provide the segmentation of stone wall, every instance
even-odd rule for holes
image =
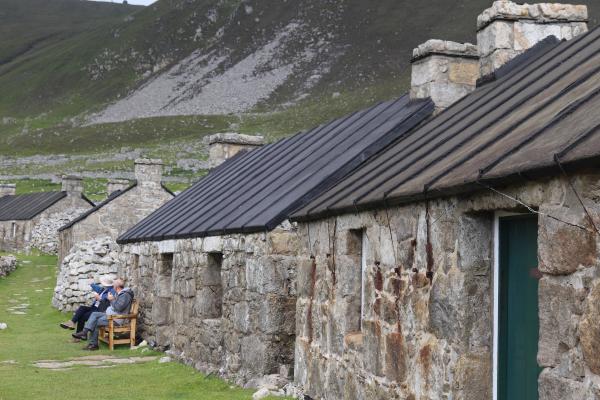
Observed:
[[[91,283],[97,283],[102,276],[116,277],[118,270],[118,247],[110,237],[105,237],[88,241],[76,243],[70,254],[66,256],[60,266],[59,272],[52,302],[53,306],[62,311],[75,311],[78,306],[91,303],[93,296],[90,286]]]
[[[16,269],[17,263],[16,259],[14,256],[10,255],[5,255],[7,256],[0,256],[0,277],[2,277],[6,276],[10,273]]]
[[[77,208],[69,209],[42,216],[32,228],[30,238],[30,246],[48,254],[57,254],[58,250],[59,235],[57,233],[59,228],[63,226],[77,217],[81,214],[88,210],[89,204],[87,208]]]
[[[242,384],[265,375],[281,373],[286,379],[293,365],[296,297],[295,287],[298,241],[296,229],[287,223],[270,232],[263,234],[233,235],[130,245],[124,245],[121,262],[123,269],[120,273],[127,277],[140,301],[140,330],[146,339],[155,341],[159,347],[167,347],[183,361],[205,372],[216,373]]]
[[[298,267],[298,297],[296,319],[295,381],[310,397],[327,399],[492,399],[493,295],[493,232],[494,210],[525,211],[512,200],[489,191],[470,196],[427,201],[383,210],[346,215],[299,225],[303,240]],[[539,268],[542,274],[539,289],[539,308],[540,328],[538,362],[544,369],[539,378],[540,400],[591,399],[600,396],[600,328],[597,322],[600,300],[600,270],[598,264],[598,238],[569,184],[562,178],[520,186],[506,187],[501,190],[539,210]],[[600,227],[599,174],[582,174],[573,183]],[[361,259],[364,253],[366,269],[362,286]]]

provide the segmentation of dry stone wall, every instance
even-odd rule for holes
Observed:
[[[59,272],[52,302],[53,306],[62,311],[74,311],[81,305],[89,304],[94,297],[89,284],[99,282],[100,278],[104,276],[116,277],[118,270],[118,247],[110,237],[98,239],[77,243],[73,248],[70,254],[66,256],[60,265]]]
[[[294,350],[296,292],[295,288],[298,239],[295,227],[286,223],[270,232],[263,234],[233,235],[130,245],[125,245],[121,260],[122,272],[133,287],[140,302],[140,327],[144,337],[162,347],[169,347],[172,355],[202,371],[221,375],[242,384],[254,381],[266,375],[281,374],[285,380],[291,372]]]
[[[0,277],[2,277],[6,276],[10,273],[16,269],[17,263],[16,259],[15,257],[11,255],[6,255],[8,256],[0,256]]]
[[[515,202],[490,191],[470,196],[435,200],[382,210],[335,217],[298,226],[303,238],[298,270],[298,297],[296,317],[295,381],[310,397],[328,399],[492,399],[493,295],[493,223],[495,210],[525,211]],[[599,238],[569,184],[562,178],[506,188],[502,191],[540,210],[538,248],[539,268],[542,274],[539,286],[539,309],[540,327],[538,363],[544,369],[539,378],[540,400],[587,399],[600,398],[600,329],[597,322],[600,300]],[[600,174],[582,174],[572,180],[596,224],[600,227]],[[361,258],[364,252],[365,262],[364,283],[361,290]]]
[[[57,254],[58,250],[58,229],[77,217],[86,211],[86,208],[76,208],[74,209],[70,209],[43,216],[33,227],[31,231],[30,246],[48,254]]]

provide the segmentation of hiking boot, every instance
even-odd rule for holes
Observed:
[[[60,327],[64,329],[74,330],[76,326],[74,322],[70,320],[66,322],[60,324]]]
[[[83,340],[87,340],[87,333],[85,330],[80,332],[74,333],[72,335],[73,338]]]
[[[83,350],[90,351],[95,351],[99,350],[99,346],[98,345],[88,344],[87,346],[83,348]]]

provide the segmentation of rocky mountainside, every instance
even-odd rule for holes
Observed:
[[[399,95],[408,89],[410,74],[409,60],[413,48],[430,38],[475,42],[475,18],[492,0],[377,0],[160,0],[148,7],[134,8],[116,4],[102,4],[72,0],[0,0],[0,59],[4,53],[4,62],[0,62],[0,155],[23,155],[108,152],[126,146],[179,146],[182,141],[196,141],[203,135],[221,130],[263,134],[271,139],[296,132],[353,110]],[[19,20],[49,28],[13,47],[14,36],[25,37],[26,28],[12,37],[3,35],[2,23]],[[62,25],[51,12],[32,12],[44,8],[82,10],[78,18],[75,12]],[[585,0],[591,11],[591,25],[595,25],[600,9],[593,0]],[[32,11],[6,12],[18,3]],[[54,32],[52,27],[73,25],[73,29]],[[180,158],[175,150],[169,157]]]

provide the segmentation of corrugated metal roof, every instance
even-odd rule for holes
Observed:
[[[130,185],[130,186],[123,190],[117,190],[112,193],[104,200],[85,212],[58,229],[58,231],[62,231],[71,227],[77,223],[85,219],[90,215],[97,211],[112,201],[133,188],[133,187],[137,186],[137,181]]]
[[[36,193],[17,195],[12,195],[0,197],[0,221],[21,220],[28,220],[33,218],[60,200],[67,196],[66,192],[41,192]]]
[[[325,124],[305,133],[301,133],[246,153],[229,161],[166,204],[119,238],[118,243],[215,235],[238,232],[254,232],[272,229],[287,218],[290,212],[306,203],[357,166],[367,158],[420,123],[431,114],[434,105],[428,100],[410,102],[407,95],[395,100],[381,103]]]
[[[588,161],[600,155],[600,50],[600,30],[596,29],[569,42],[558,42],[555,38],[547,39],[497,72],[495,79],[479,88],[413,132],[382,151],[333,187],[293,214],[294,219],[303,220],[373,208],[482,188],[481,184],[498,184],[519,177],[536,174],[560,173],[556,159],[565,164]]]

